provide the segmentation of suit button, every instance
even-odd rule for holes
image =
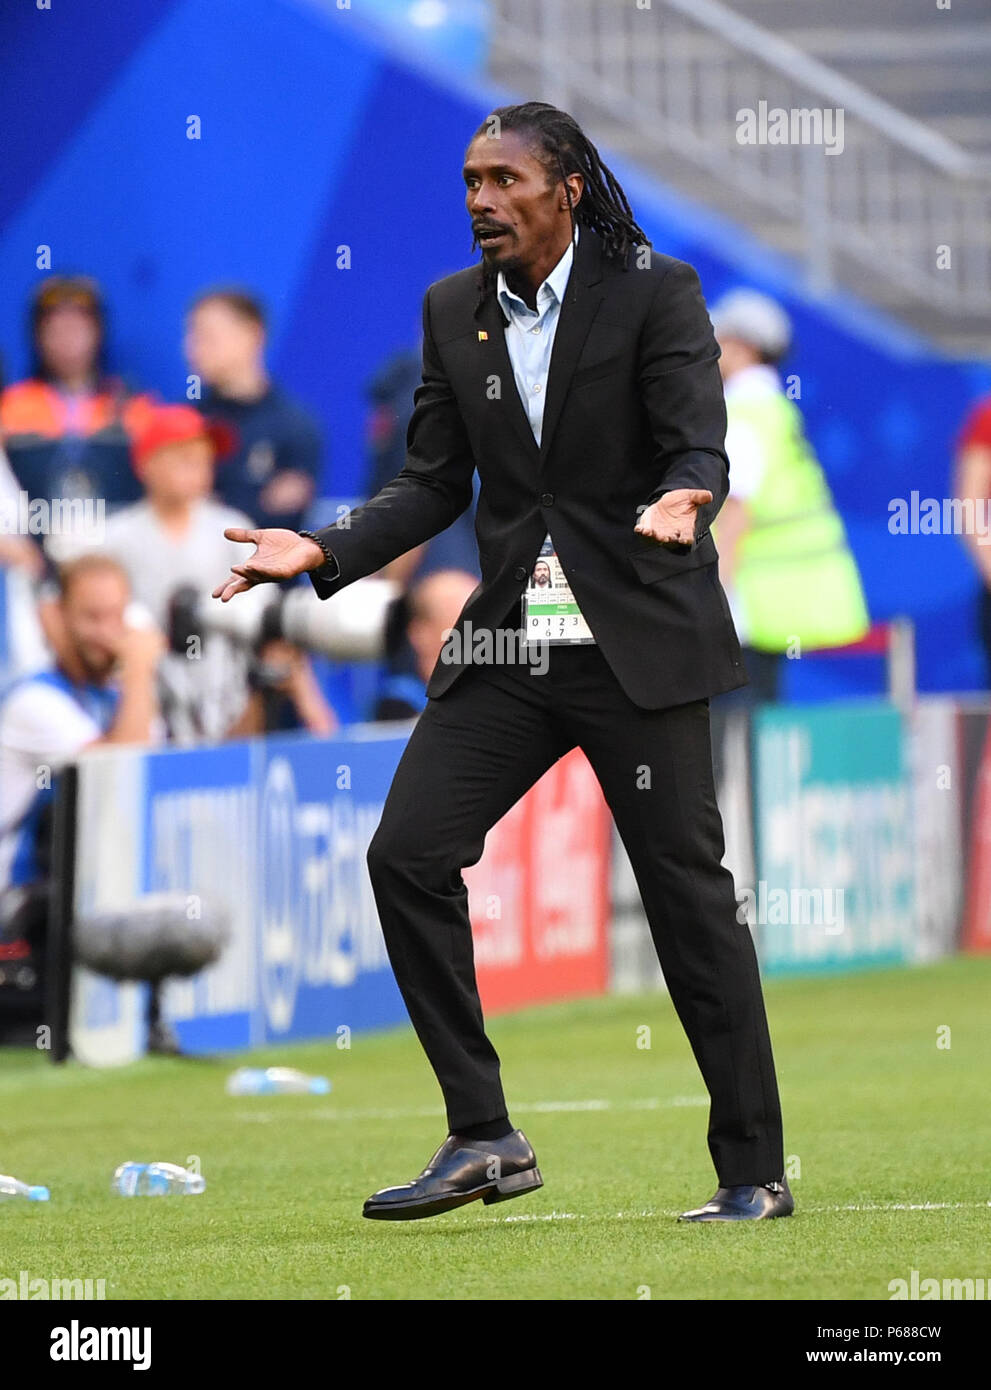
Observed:
[[[551,507],[554,503],[554,494],[550,493],[546,493],[540,496],[540,503],[542,506]]]
[[[523,567],[518,567],[514,572],[514,576],[517,581],[521,581],[527,578],[527,570]]]

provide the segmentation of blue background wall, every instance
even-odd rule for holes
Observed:
[[[8,381],[25,371],[24,305],[37,278],[36,247],[50,245],[55,271],[86,271],[103,281],[112,310],[112,365],[169,400],[183,397],[187,372],[180,349],[183,309],[197,288],[222,280],[253,285],[271,310],[273,371],[316,412],[327,433],[324,493],[351,496],[361,487],[366,382],[388,354],[416,342],[423,288],[472,259],[459,170],[465,143],[478,122],[504,94],[454,81],[424,60],[407,62],[350,11],[277,0],[105,0],[99,6],[7,7],[0,15],[0,125],[5,135],[0,188],[0,345]],[[921,689],[976,688],[986,681],[974,628],[976,581],[957,537],[894,537],[887,532],[888,502],[916,490],[939,498],[947,494],[954,438],[967,407],[991,382],[986,366],[941,361],[928,347],[852,302],[806,302],[792,269],[729,227],[612,160],[655,247],[696,264],[710,303],[732,284],[749,283],[782,297],[796,323],[796,349],[784,369],[799,374],[808,427],[847,521],[876,619],[907,611],[917,621]],[[789,664],[790,689],[799,699],[878,686],[879,662],[810,660]],[[190,114],[202,121],[202,139],[186,139]],[[338,247],[350,247],[351,269],[338,269]]]

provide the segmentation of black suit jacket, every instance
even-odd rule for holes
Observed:
[[[486,291],[477,266],[431,284],[424,299],[422,384],[416,389],[403,471],[367,503],[319,534],[338,562],[310,573],[317,594],[326,598],[448,527],[470,505],[474,469],[481,479],[476,523],[482,578],[458,620],[473,631],[500,626],[519,598],[548,531],[590,630],[622,687],[638,706],[655,709],[704,697],[745,684],[739,646],[717,570],[717,552],[708,528],[728,492],[728,464],[724,450],[726,419],[716,344],[696,272],[689,264],[654,252],[642,269],[633,251],[625,268],[602,255],[601,238],[583,226],[556,328],[539,449],[517,389],[505,339],[505,322],[493,288]],[[706,488],[715,500],[698,513],[695,544],[677,551],[636,535],[633,528],[643,507],[675,488]],[[438,661],[428,686],[429,697],[443,696],[465,667]],[[460,644],[470,661],[471,643]]]

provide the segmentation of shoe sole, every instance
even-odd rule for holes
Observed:
[[[417,1220],[444,1213],[479,1199],[486,1205],[511,1199],[539,1189],[543,1184],[539,1168],[533,1168],[509,1176],[466,1193],[452,1194],[444,1197],[415,1202],[364,1205],[363,1216],[370,1219],[387,1220]]]

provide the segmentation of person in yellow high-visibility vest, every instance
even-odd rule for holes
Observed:
[[[748,703],[778,699],[782,653],[798,656],[812,650],[855,642],[867,633],[870,623],[858,569],[823,471],[806,436],[801,413],[783,389],[777,366],[791,345],[791,321],[776,301],[754,291],[741,289],[730,292],[712,308],[711,317],[720,348],[727,416],[726,450],[729,460],[730,493],[712,530],[720,553],[720,576],[728,596],[750,679]]]

